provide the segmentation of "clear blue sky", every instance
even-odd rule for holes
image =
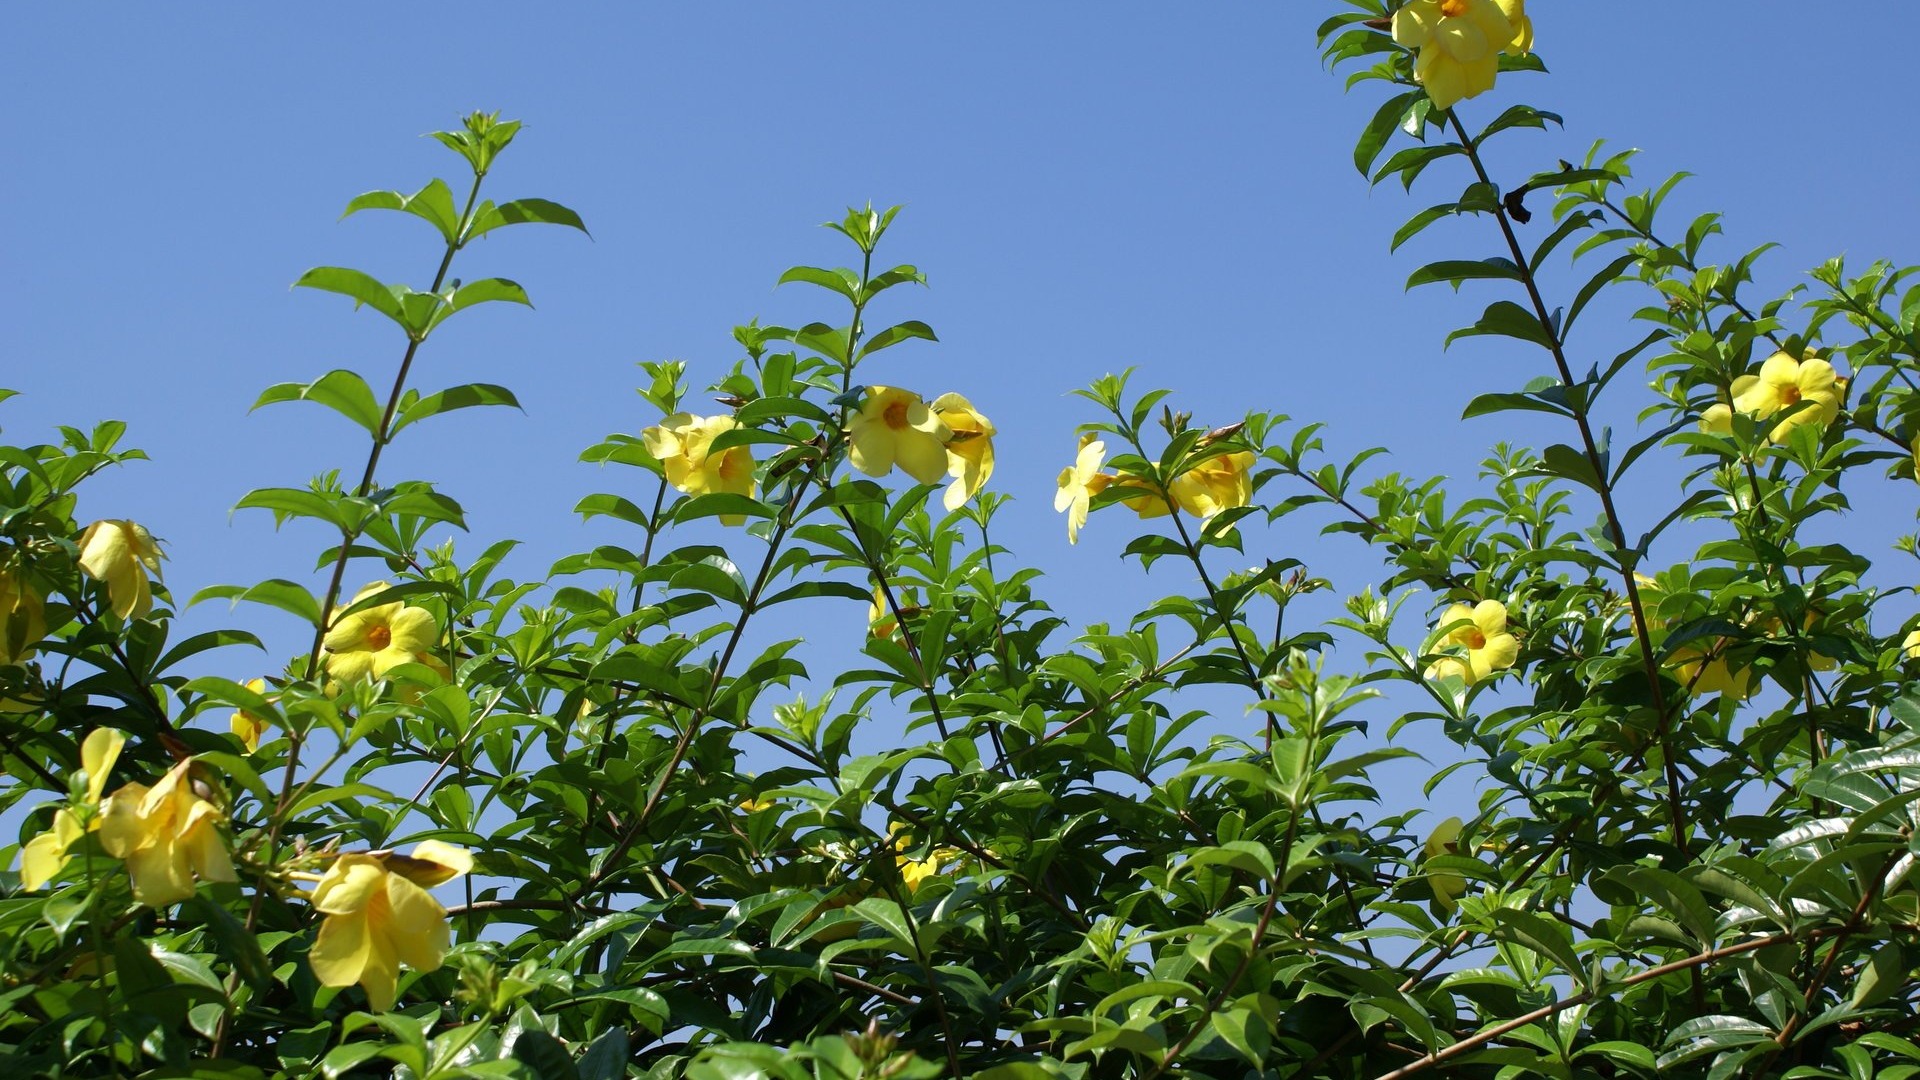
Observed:
[[[420,135],[481,107],[527,123],[488,185],[492,197],[550,197],[578,209],[594,233],[510,229],[462,256],[459,276],[508,275],[528,287],[537,311],[495,306],[455,321],[423,350],[418,386],[497,381],[517,390],[528,414],[479,409],[412,430],[387,457],[383,478],[432,478],[470,510],[469,555],[500,536],[529,542],[511,572],[536,579],[554,557],[622,537],[569,512],[590,491],[640,492],[637,475],[575,463],[583,446],[655,422],[632,392],[640,359],[686,358],[698,386],[735,358],[734,323],[838,317],[811,289],[770,287],[787,264],[846,262],[849,250],[816,225],[851,203],[908,204],[882,254],[926,270],[932,290],[901,293],[879,317],[926,318],[943,342],[900,347],[872,376],[926,392],[963,391],[1000,426],[998,488],[1020,497],[1000,538],[1050,574],[1056,605],[1081,618],[1125,618],[1137,596],[1186,586],[1170,563],[1147,588],[1110,589],[1132,516],[1110,510],[1069,550],[1050,493],[1091,405],[1064,395],[1106,371],[1137,364],[1139,386],[1172,385],[1202,423],[1228,422],[1250,406],[1328,422],[1336,449],[1388,442],[1401,469],[1469,476],[1493,440],[1540,433],[1456,419],[1469,397],[1538,375],[1535,357],[1475,342],[1440,347],[1492,294],[1402,293],[1405,276],[1424,259],[1494,254],[1488,225],[1468,222],[1388,256],[1388,239],[1404,217],[1464,186],[1442,167],[1409,199],[1394,184],[1370,191],[1349,162],[1353,137],[1381,99],[1377,84],[1348,95],[1319,65],[1311,32],[1334,2],[1192,4],[611,4],[543,9],[525,5],[30,5],[14,7],[0,52],[0,95],[9,103],[0,202],[10,209],[0,268],[0,384],[25,392],[0,410],[10,440],[40,441],[55,424],[121,418],[155,458],[92,483],[81,516],[139,519],[167,542],[176,597],[213,583],[305,574],[324,538],[297,526],[276,537],[264,511],[227,512],[250,487],[292,485],[363,459],[355,428],[312,406],[245,411],[264,386],[351,365],[382,385],[401,351],[389,324],[339,298],[286,287],[310,265],[348,265],[424,287],[438,255],[423,224],[393,214],[334,220],[353,194],[456,176],[457,160]],[[1827,256],[1913,258],[1915,151],[1906,115],[1920,6],[1880,3],[1534,2],[1538,47],[1555,75],[1514,77],[1462,110],[1483,120],[1518,97],[1566,115],[1569,129],[1510,141],[1508,181],[1600,139],[1643,148],[1642,178],[1690,169],[1676,211],[1725,210],[1733,250],[1780,241],[1760,267],[1773,292]],[[1292,521],[1254,543],[1250,555],[1296,555],[1348,588],[1373,580],[1372,562]],[[184,629],[249,623],[297,647],[284,624],[216,604],[187,612]],[[1641,332],[1617,320],[1576,345],[1607,356]],[[1621,399],[1620,424],[1644,402]]]

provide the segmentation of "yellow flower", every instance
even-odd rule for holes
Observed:
[[[1838,415],[1839,391],[1835,371],[1827,361],[1819,359],[1797,360],[1782,351],[1774,354],[1762,364],[1758,374],[1740,376],[1731,386],[1733,408],[1763,419],[1807,401],[1813,406],[1797,409],[1773,428],[1768,437],[1774,442],[1784,441],[1793,428],[1809,421],[1823,427]]]
[[[35,646],[46,634],[43,603],[41,598],[22,577],[10,572],[0,571],[0,665],[21,664],[33,655]]]
[[[1074,465],[1062,470],[1058,477],[1055,504],[1056,512],[1066,512],[1068,516],[1068,532],[1070,543],[1077,543],[1078,532],[1087,520],[1091,499],[1106,487],[1113,479],[1099,471],[1105,456],[1105,444],[1090,433],[1082,439]]]
[[[983,488],[995,468],[992,438],[996,433],[994,425],[977,411],[966,398],[956,393],[946,393],[935,399],[930,408],[939,421],[952,433],[945,446],[947,473],[955,478],[944,494],[943,503],[948,511],[956,510],[972,498]]]
[[[472,870],[473,860],[469,851],[431,839],[418,844],[410,857],[391,852],[351,853],[339,856],[310,895],[313,906],[327,916],[308,955],[313,972],[323,985],[339,988],[360,983],[374,1011],[389,1011],[396,1001],[399,963],[425,973],[439,968],[450,941],[445,908],[425,890]]]
[[[1424,857],[1429,860],[1443,854],[1455,854],[1459,851],[1457,840],[1464,824],[1459,817],[1449,817],[1436,825],[1424,845]],[[1444,911],[1451,911],[1456,905],[1456,899],[1466,891],[1467,885],[1466,879],[1459,874],[1437,870],[1426,875],[1437,906]]]
[[[948,472],[948,444],[954,432],[916,393],[902,389],[877,385],[868,387],[868,396],[849,422],[850,455],[853,466],[870,476],[883,476],[896,465],[919,483],[934,484]]]
[[[446,666],[431,654],[440,641],[437,622],[429,611],[398,601],[361,610],[336,619],[323,641],[326,669],[331,678],[343,682],[383,678],[393,667],[408,663],[421,663],[447,674]],[[389,588],[386,582],[374,582],[361,590],[347,606]]]
[[[88,575],[106,584],[112,608],[121,619],[145,617],[151,609],[152,604],[148,572],[159,578],[161,551],[144,526],[123,520],[100,520],[90,525],[79,538],[80,566]]]
[[[262,737],[270,725],[268,720],[245,711],[236,711],[231,716],[230,727],[233,734],[239,737],[250,753],[257,750]],[[247,688],[259,694],[264,694],[266,690],[265,679],[253,678],[245,684]]]
[[[1532,45],[1532,30],[1520,0],[1412,0],[1393,15],[1392,36],[1399,45],[1418,51],[1414,72],[1416,80],[1424,86],[1435,108],[1444,109],[1492,88],[1498,71],[1498,57],[1502,51],[1523,55]]]
[[[668,417],[661,424],[642,430],[642,439],[648,451],[663,463],[668,482],[681,491],[694,496],[722,492],[750,496],[755,492],[755,462],[748,445],[731,446],[716,453],[710,447],[719,434],[741,427],[735,418],[725,414],[702,418],[681,411]],[[744,523],[744,515],[721,515],[722,522],[730,526]]]
[[[1185,511],[1203,519],[1212,517],[1224,510],[1247,505],[1251,501],[1252,487],[1250,470],[1256,456],[1250,451],[1238,451],[1217,456],[1199,464],[1173,479],[1169,487],[1173,500]]]
[[[1699,429],[1704,433],[1727,435],[1732,433],[1732,408],[1725,402],[1712,405],[1702,412],[1699,422]]]
[[[885,590],[877,584],[873,590],[869,613],[869,635],[873,637],[893,638],[899,631],[899,621],[886,603]],[[922,613],[923,608],[915,602],[910,590],[900,589],[896,598],[900,616],[909,620]]]
[[[1461,602],[1451,605],[1442,616],[1439,626],[1446,634],[1439,643],[1440,647],[1464,647],[1466,657],[1451,656],[1441,658],[1428,668],[1426,677],[1438,679],[1453,674],[1470,686],[1499,670],[1512,667],[1518,658],[1519,642],[1506,628],[1507,608],[1499,601],[1485,600],[1470,608]]]
[[[1909,659],[1920,659],[1920,628],[1908,633],[1902,643],[1903,654]]]
[[[960,850],[952,847],[936,847],[923,859],[914,859],[900,851],[895,854],[895,866],[909,892],[915,892],[926,879],[937,876],[945,868],[959,863],[965,856]],[[889,826],[889,839],[897,848],[911,846],[912,840],[903,823],[895,822]]]
[[[56,811],[52,827],[23,846],[21,853],[21,879],[23,888],[33,891],[43,887],[57,875],[67,862],[67,851],[85,832],[99,829],[99,816],[94,814],[84,828],[79,816],[66,806]],[[115,729],[97,728],[83,740],[81,751],[82,770],[86,779],[85,806],[97,808],[107,779],[125,743],[125,733]]]
[[[192,897],[196,879],[219,882],[238,881],[218,826],[223,815],[212,803],[196,794],[189,773],[192,761],[182,761],[150,789],[139,783],[128,783],[108,797],[102,807],[101,844],[109,854],[126,862],[136,901],[155,909]]]
[[[1673,669],[1676,679],[1699,694],[1720,694],[1732,700],[1743,700],[1752,695],[1752,669],[1748,667],[1733,668],[1720,650],[1728,644],[1728,639],[1718,638],[1707,648],[1688,645],[1675,650],[1665,662]]]

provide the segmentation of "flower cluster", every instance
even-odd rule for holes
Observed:
[[[1731,405],[1717,402],[1702,413],[1700,428],[1710,433],[1729,434],[1731,430],[1734,411],[1763,420],[1787,410],[1787,414],[1768,432],[1771,443],[1783,442],[1798,425],[1811,423],[1822,429],[1838,416],[1842,385],[1831,363],[1819,358],[1796,359],[1782,350],[1767,359],[1756,374],[1740,375],[1730,386]]]
[[[472,870],[473,858],[469,851],[431,839],[420,843],[409,857],[389,851],[340,854],[315,886],[310,898],[314,907],[326,916],[308,956],[312,969],[323,986],[342,987],[360,983],[375,1011],[391,1010],[397,996],[398,967],[402,963],[422,973],[438,969],[451,940],[446,909],[426,891]]]
[[[1436,660],[1426,669],[1425,676],[1430,679],[1457,677],[1470,686],[1514,665],[1519,655],[1519,641],[1507,628],[1508,611],[1504,604],[1496,600],[1484,600],[1471,607],[1463,603],[1455,603],[1444,611],[1436,629],[1442,635],[1436,647],[1450,651]]]
[[[1168,515],[1175,507],[1205,521],[1225,510],[1247,505],[1251,501],[1254,452],[1245,450],[1229,451],[1203,459],[1176,477],[1164,488],[1145,478],[1101,472],[1107,451],[1104,442],[1089,434],[1083,437],[1074,464],[1060,471],[1054,503],[1056,511],[1067,513],[1069,542],[1077,543],[1078,533],[1087,520],[1092,499],[1110,487],[1138,491],[1118,499],[1144,519]]]
[[[1398,45],[1418,51],[1413,76],[1425,89],[1435,108],[1448,109],[1462,99],[1473,97],[1493,87],[1502,52],[1522,56],[1531,51],[1533,36],[1532,24],[1524,11],[1524,0],[1410,0],[1392,16],[1392,36]]]
[[[956,510],[982,490],[995,468],[992,441],[997,429],[964,396],[947,392],[928,404],[918,394],[901,388],[871,385],[858,411],[849,418],[847,430],[852,466],[870,476],[882,476],[896,467],[921,484],[934,484],[946,475],[954,478],[943,496],[943,504],[948,511]]]

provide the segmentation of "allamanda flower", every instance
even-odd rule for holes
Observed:
[[[934,484],[949,471],[947,445],[954,435],[951,428],[916,394],[905,389],[872,385],[860,409],[849,419],[850,459],[855,468],[871,476],[883,476],[896,465],[920,484]]]
[[[929,407],[937,419],[949,429],[951,435],[945,445],[947,473],[955,478],[943,495],[943,504],[948,511],[956,510],[972,498],[983,488],[995,468],[992,438],[996,433],[994,425],[977,411],[966,398],[956,393],[946,393],[935,399]]]
[[[713,441],[722,433],[741,427],[735,418],[725,414],[702,418],[681,411],[666,418],[660,424],[644,429],[641,434],[647,450],[664,464],[667,481],[683,493],[698,495],[720,492],[751,496],[755,490],[755,462],[748,445],[731,446],[714,453]],[[744,515],[721,515],[722,522],[730,526],[744,523]]]
[[[240,738],[249,753],[257,750],[261,739],[270,726],[268,719],[243,710],[234,711],[230,719],[230,728],[233,734]],[[264,694],[267,688],[264,679],[254,677],[245,684],[248,689],[258,694]]]
[[[397,997],[398,967],[402,963],[422,973],[439,969],[450,941],[446,910],[426,890],[471,871],[474,862],[469,851],[438,841],[422,841],[409,857],[390,852],[341,854],[317,884],[310,898],[314,907],[326,916],[309,954],[310,965],[321,984],[338,988],[360,983],[374,1011],[391,1010]]]
[[[1795,427],[1810,422],[1823,427],[1838,415],[1840,392],[1838,380],[1833,367],[1823,359],[1798,360],[1781,350],[1764,362],[1757,374],[1741,376],[1730,386],[1734,409],[1763,419],[1807,401],[1811,406],[1796,409],[1774,426],[1769,435],[1770,442],[1783,442]]]
[[[1440,618],[1439,627],[1445,634],[1438,644],[1442,647],[1464,648],[1465,656],[1451,655],[1435,661],[1426,672],[1427,678],[1440,678],[1450,675],[1458,676],[1470,686],[1497,671],[1512,667],[1518,658],[1519,642],[1507,629],[1507,608],[1497,600],[1484,600],[1470,608],[1461,602],[1451,605]]]
[[[14,572],[0,571],[0,665],[21,664],[32,656],[36,645],[46,634],[43,600],[20,575]]]
[[[1251,468],[1256,456],[1250,451],[1237,451],[1220,455],[1204,461],[1173,479],[1169,485],[1169,493],[1182,510],[1201,518],[1209,518],[1224,510],[1247,505],[1251,500],[1252,491]]]
[[[1492,88],[1498,71],[1498,56],[1503,52],[1523,55],[1531,50],[1533,29],[1524,11],[1524,0],[1412,0],[1393,15],[1392,32],[1395,42],[1417,52],[1414,77],[1424,87],[1435,108],[1444,109]]]
[[[126,862],[136,902],[158,908],[193,897],[197,881],[234,882],[238,880],[218,827],[223,816],[216,806],[196,793],[189,774],[192,762],[183,760],[150,789],[140,783],[128,783],[109,796],[103,804],[100,829],[102,846],[109,854]]]
[[[155,541],[143,526],[124,520],[100,520],[90,525],[79,538],[79,565],[86,574],[106,584],[112,609],[122,620],[147,616],[152,604],[148,573],[159,578],[161,553]]]
[[[1449,817],[1436,825],[1423,846],[1424,859],[1430,860],[1439,855],[1458,853],[1458,838],[1464,824],[1459,817]],[[1457,898],[1466,891],[1467,881],[1459,874],[1443,871],[1428,872],[1427,880],[1436,905],[1443,911],[1450,911],[1456,906]]]
[[[52,827],[28,842],[21,850],[21,884],[26,890],[37,890],[56,877],[68,861],[67,850],[87,832],[99,830],[101,820],[97,814],[90,814],[86,823],[68,806],[56,810]],[[110,728],[96,728],[82,741],[81,761],[85,782],[84,805],[97,809],[108,777],[125,743],[126,733]]]
[[[439,628],[431,612],[397,601],[360,610],[336,619],[323,641],[328,676],[341,682],[384,678],[390,669],[406,663],[422,663],[446,673],[445,665],[431,654],[439,643]],[[375,582],[363,588],[347,606],[387,589],[387,582]]]
[[[1083,438],[1074,464],[1062,470],[1058,477],[1055,504],[1056,511],[1068,513],[1068,532],[1070,543],[1077,543],[1078,532],[1087,520],[1092,497],[1102,491],[1112,481],[1112,477],[1099,471],[1106,452],[1104,443],[1089,434]]]

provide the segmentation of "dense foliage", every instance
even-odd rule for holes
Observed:
[[[852,268],[793,267],[777,280],[817,291],[820,322],[735,327],[742,358],[724,373],[646,364],[648,417],[586,449],[612,487],[578,509],[621,522],[629,541],[562,558],[543,581],[504,578],[505,539],[473,555],[423,543],[430,528],[464,524],[454,497],[380,469],[385,446],[454,408],[516,404],[506,386],[434,386],[433,331],[478,303],[527,301],[514,281],[457,279],[461,251],[496,228],[584,223],[555,201],[484,198],[518,125],[479,113],[440,136],[469,175],[348,203],[421,218],[439,242],[424,290],[329,266],[299,279],[394,323],[397,360],[265,388],[261,406],[323,405],[366,434],[334,473],[239,500],[324,536],[317,577],[168,590],[159,546],[139,523],[81,513],[86,479],[130,457],[117,422],[0,452],[0,808],[19,833],[0,873],[0,1053],[23,1075],[792,1078],[1524,1075],[1902,1077],[1920,1073],[1916,800],[1920,800],[1920,641],[1906,587],[1871,568],[1888,539],[1835,534],[1853,501],[1911,502],[1920,411],[1920,297],[1905,268],[1822,265],[1799,296],[1752,297],[1752,252],[1709,266],[1715,216],[1674,224],[1661,211],[1678,178],[1636,190],[1627,153],[1501,178],[1482,148],[1559,120],[1527,104],[1477,113],[1472,98],[1513,73],[1542,70],[1520,0],[1355,0],[1320,29],[1327,58],[1368,102],[1354,161],[1365,178],[1462,190],[1410,218],[1394,243],[1451,220],[1466,254],[1413,269],[1408,287],[1442,282],[1492,302],[1448,339],[1500,335],[1534,350],[1538,377],[1473,398],[1468,417],[1525,411],[1562,434],[1540,451],[1501,445],[1478,482],[1382,472],[1374,452],[1329,459],[1315,426],[1261,412],[1197,422],[1118,375],[1085,389],[1077,454],[1064,420],[1058,504],[1070,529],[1130,530],[1129,560],[1188,564],[1195,584],[1118,626],[1068,626],[1044,601],[1045,579],[991,539],[997,515],[1034,511],[993,492],[993,420],[893,349],[936,337],[924,322],[868,320],[926,280],[884,243],[894,211],[854,210],[837,222]],[[1383,570],[1325,626],[1286,616],[1325,581],[1255,536],[1276,519],[1364,540]],[[1479,803],[1441,821],[1368,779],[1416,724],[1458,746],[1432,779],[1472,778]],[[264,605],[299,623],[311,646],[255,679],[241,630],[171,638],[176,606],[210,599]],[[766,612],[869,609],[870,634],[829,670]],[[1602,293],[1644,297],[1624,352],[1581,318]],[[1621,498],[1627,474],[1674,477]]]

